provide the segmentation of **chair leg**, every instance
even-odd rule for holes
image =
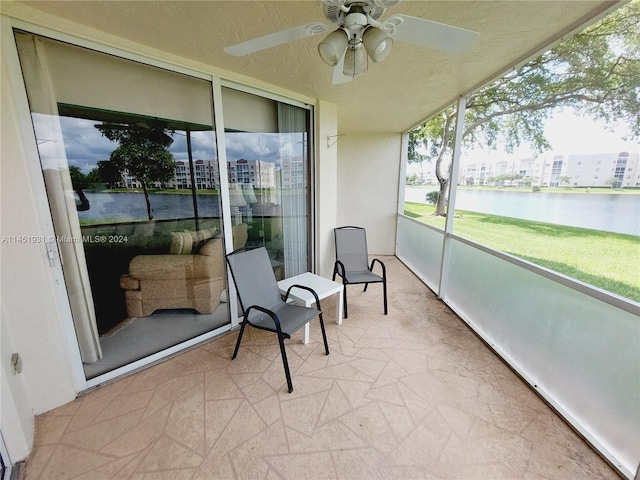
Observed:
[[[244,321],[241,324],[240,331],[238,335],[238,336],[235,348],[233,353],[232,360],[236,358],[239,348],[244,331],[246,324]]]
[[[384,309],[384,315],[387,315],[388,311],[387,304],[387,290],[386,277],[383,281],[383,289]]]
[[[347,290],[346,285],[347,284],[343,285],[343,318],[347,319],[346,318],[348,317],[347,308]]]
[[[282,334],[278,331],[278,337],[281,353],[282,358],[284,366],[285,372],[288,388],[290,394],[293,390],[292,382],[289,367],[285,349],[284,340]]]
[[[319,315],[319,320],[325,348],[326,355],[329,355],[329,349],[326,334],[323,318],[323,314],[321,312]]]

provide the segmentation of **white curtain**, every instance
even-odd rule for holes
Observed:
[[[47,62],[47,41],[27,34],[17,34],[17,40],[21,63],[26,83],[44,179],[59,250],[61,255],[63,271],[82,359],[86,363],[94,363],[102,357],[94,306],[86,264],[74,193],[66,155],[52,78]]]
[[[308,196],[307,167],[307,110],[283,103],[278,103],[278,121],[280,144],[282,203],[285,276],[290,277],[308,271],[308,225],[309,215],[307,201]]]

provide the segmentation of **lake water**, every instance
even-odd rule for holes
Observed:
[[[608,194],[595,193],[583,194],[536,192],[515,192],[511,191],[462,189],[457,192],[457,209],[571,226],[622,233],[640,236],[640,195]],[[140,193],[94,193],[86,192],[91,206],[89,210],[78,213],[81,220],[102,220],[106,223],[125,221],[146,220],[147,216],[144,195]],[[191,194],[150,194],[150,199],[155,219],[193,218],[194,214]],[[204,217],[212,217],[219,216],[219,199],[217,195],[198,195],[199,216]],[[415,202],[426,203],[425,196],[430,189],[407,187],[405,193],[405,200]]]
[[[640,236],[640,195],[589,193],[580,194],[541,192],[522,192],[490,190],[460,189],[456,195],[456,209],[570,226],[615,232]],[[405,201],[426,203],[425,196],[431,190],[422,188],[407,187],[405,191]]]
[[[106,223],[144,220],[148,219],[145,200],[143,193],[98,193],[84,192],[90,203],[90,210],[77,212],[80,220],[102,220]],[[194,218],[193,200],[191,194],[150,194],[150,203],[155,220],[166,220],[180,218]],[[216,217],[220,215],[218,195],[198,195],[198,212],[200,217]]]

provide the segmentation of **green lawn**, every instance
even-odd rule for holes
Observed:
[[[635,236],[602,231],[550,224],[466,211],[456,211],[456,217],[454,221],[454,233],[475,242],[521,258],[619,295],[640,302],[640,238]],[[419,203],[405,202],[405,215],[444,229],[445,218],[433,216],[434,206]]]

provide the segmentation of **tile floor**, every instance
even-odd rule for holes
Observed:
[[[324,355],[317,321],[311,328],[311,343],[303,346],[296,337],[287,344],[295,391],[289,395],[275,336],[249,328],[236,360],[230,360],[236,336],[235,332],[82,396],[75,401],[38,417],[34,451],[26,463],[25,478],[30,479],[179,479],[580,479],[619,478],[614,470],[605,463],[416,278],[395,257],[384,257],[389,277],[389,316],[382,315],[381,286],[371,286],[365,294],[357,286],[349,289],[350,316],[341,326],[335,325],[335,305],[330,299],[324,305],[331,355]]]

